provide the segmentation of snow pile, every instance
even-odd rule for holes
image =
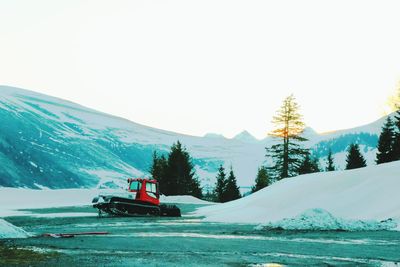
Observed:
[[[2,219],[0,219],[0,239],[5,238],[25,238],[30,236],[27,232],[20,228],[13,225]]]
[[[389,230],[395,229],[398,225],[394,220],[390,219],[382,221],[370,220],[348,220],[334,217],[332,214],[322,209],[310,209],[293,218],[280,220],[276,222],[272,222],[258,226],[257,229],[262,230],[276,230],[280,229],[285,230],[331,230],[354,231],[366,231]]]
[[[280,221],[286,218],[293,218],[307,210],[319,208],[324,209],[336,217],[348,220],[370,220],[383,221],[391,218],[396,220],[400,220],[400,195],[397,191],[400,187],[400,161],[353,170],[311,174],[285,179],[242,199],[218,205],[203,207],[194,212],[198,216],[204,216],[206,221],[234,223],[246,223],[257,224]]]

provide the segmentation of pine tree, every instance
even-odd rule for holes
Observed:
[[[359,168],[367,166],[366,165],[366,161],[364,157],[362,155],[360,151],[359,146],[358,144],[350,144],[349,149],[348,147],[348,152],[346,160],[346,170]]]
[[[299,142],[307,141],[306,138],[301,137],[305,127],[305,125],[302,120],[302,116],[299,113],[299,105],[297,104],[293,95],[291,95],[284,100],[283,104],[277,113],[278,114],[272,118],[276,128],[269,134],[279,141],[279,143],[267,148],[267,156],[271,156],[274,160],[274,166],[270,168],[276,178],[280,179],[295,176],[301,163],[302,157],[307,151],[300,146]]]
[[[232,167],[231,167],[228,178],[227,179],[225,189],[225,197],[224,202],[226,202],[234,200],[241,198],[239,188],[237,185],[236,177],[235,176]]]
[[[326,170],[327,172],[331,171],[335,171],[336,169],[335,165],[334,164],[334,160],[332,155],[332,151],[330,149],[327,157],[327,165]]]
[[[261,166],[258,170],[257,176],[255,180],[255,184],[252,188],[252,191],[253,193],[266,187],[270,184],[270,178],[269,178],[267,169],[265,166]]]
[[[203,197],[202,190],[199,179],[196,177],[195,177],[191,180],[189,188],[186,194],[199,198],[201,198]]]
[[[216,178],[216,185],[214,190],[214,194],[216,198],[215,200],[218,202],[225,202],[226,197],[225,196],[226,178],[225,170],[223,166],[221,164],[218,170],[218,174]]]
[[[311,173],[320,172],[320,170],[318,164],[318,160],[310,155],[310,153],[306,153],[302,162],[298,170],[299,175],[300,174],[304,174]]]
[[[393,161],[395,158],[394,152],[395,132],[394,125],[390,116],[388,116],[386,121],[383,127],[382,126],[382,131],[380,135],[377,148],[378,150],[376,157],[376,163],[379,164]]]
[[[166,183],[163,179],[165,176],[167,168],[168,163],[164,155],[158,156],[156,151],[155,153],[154,151],[153,156],[152,165],[149,171],[153,178],[157,180],[159,184],[159,189],[161,193],[163,193],[167,190],[168,185]]]
[[[177,195],[196,194],[197,197],[201,197],[201,190],[200,185],[198,181],[195,177],[195,172],[192,160],[189,154],[179,141],[171,146],[171,150],[168,156],[167,163],[167,168],[165,172],[165,177],[162,178],[162,180],[166,186],[164,193],[168,195]]]
[[[394,119],[394,127],[395,129],[393,147],[393,159],[396,160],[400,160],[400,83],[397,89],[397,94],[393,99],[393,105],[396,112]]]

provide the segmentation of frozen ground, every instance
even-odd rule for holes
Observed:
[[[39,214],[43,216],[21,216],[4,218],[9,222],[38,237],[0,240],[0,246],[13,246],[41,252],[56,253],[52,258],[48,258],[38,264],[48,266],[178,266],[250,266],[271,263],[276,263],[292,266],[395,266],[400,263],[400,231],[371,231],[353,232],[331,231],[315,231],[255,230],[253,224],[238,224],[206,222],[200,217],[186,216],[201,205],[180,204],[183,214],[182,218],[131,217],[128,218],[108,217],[99,218],[95,215],[88,215],[94,209],[90,207],[70,207],[30,210],[31,214]],[[95,236],[78,236],[71,238],[55,238],[39,236],[44,233],[71,233],[106,231],[109,235]],[[45,214],[68,213],[80,214],[84,216],[66,217],[49,217]]]
[[[359,230],[361,221],[366,225],[375,222],[375,226],[369,225],[373,228],[382,226],[381,221],[394,220],[389,224],[384,224],[391,228],[399,230],[400,208],[400,195],[398,191],[400,187],[400,161],[353,170],[311,174],[285,179],[278,182],[245,198],[219,205],[210,206],[199,209],[195,214],[199,216],[205,216],[205,221],[212,222],[241,223],[251,223],[258,224],[275,223],[290,224],[292,228],[303,229],[307,223],[314,223],[319,220],[328,220],[332,223],[340,223],[349,231],[353,226],[355,230]],[[324,210],[323,216],[316,218],[317,213],[303,213],[315,209]],[[325,226],[331,230],[328,222]],[[321,230],[323,225],[323,221],[321,221]]]

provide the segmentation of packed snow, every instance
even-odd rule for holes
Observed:
[[[287,218],[274,222],[270,222],[266,224],[262,224],[257,227],[257,229],[264,230],[275,230],[279,229],[286,230],[332,230],[339,231],[337,230],[348,231],[365,231],[392,230],[398,227],[397,223],[392,219],[388,219],[383,221],[369,220],[356,220],[344,219],[335,217],[330,213],[322,209],[310,209],[293,218]]]
[[[0,205],[2,208],[0,211],[0,217],[18,215],[17,209],[32,209],[58,207],[77,206],[89,205],[94,197],[98,194],[98,190],[92,189],[71,189],[49,190],[19,189],[20,188],[0,188]]]
[[[166,203],[186,204],[215,204],[215,203],[202,200],[192,196],[186,195],[168,196],[164,196],[163,194],[160,198],[160,201]]]
[[[26,211],[17,211],[23,209],[31,209],[50,208],[76,206],[82,206],[91,205],[92,199],[100,194],[106,195],[109,194],[124,196],[131,194],[124,190],[118,189],[70,189],[48,190],[20,189],[18,188],[0,188],[0,217],[23,215],[29,215],[30,213]],[[166,203],[189,204],[212,204],[209,202],[201,200],[192,196],[166,196],[162,195],[159,201]]]
[[[194,212],[198,216],[205,216],[204,220],[214,222],[264,224],[265,226],[295,229],[312,228],[313,224],[320,228],[334,228],[335,223],[346,230],[368,228],[389,228],[399,230],[398,222],[400,221],[400,195],[397,191],[400,187],[400,161],[353,170],[308,174],[282,180],[270,186],[251,195],[238,200],[218,205],[203,207]],[[320,219],[321,226],[316,225]]]
[[[31,236],[27,232],[20,228],[15,226],[12,224],[2,219],[0,219],[0,239],[5,238],[25,238]]]

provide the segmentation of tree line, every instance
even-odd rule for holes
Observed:
[[[191,195],[199,198],[203,197],[202,189],[198,178],[196,177],[194,165],[191,157],[187,150],[182,145],[179,140],[171,146],[170,151],[167,155],[162,154],[160,155],[155,152],[153,154],[152,164],[149,171],[153,178],[159,182],[159,189],[162,194],[169,195]],[[211,201],[222,202],[227,202],[241,197],[235,174],[232,165],[228,174],[225,172],[225,168],[221,165],[218,170],[215,187],[212,192],[208,192],[204,197]]]
[[[191,195],[200,198],[205,198],[212,201],[219,202],[227,202],[241,197],[235,174],[232,165],[228,175],[226,174],[225,169],[222,165],[220,166],[217,174],[215,187],[213,191],[208,193],[204,196],[198,179],[196,176],[194,165],[191,156],[184,146],[178,141],[171,146],[170,151],[167,155],[162,154],[160,155],[155,152],[153,154],[152,164],[149,171],[153,178],[159,182],[159,189],[162,194],[169,195]]]
[[[305,128],[305,125],[299,112],[299,106],[292,95],[284,100],[282,105],[272,120],[275,128],[268,134],[274,138],[276,143],[266,148],[266,157],[272,159],[273,165],[268,167],[262,166],[258,169],[258,173],[252,191],[255,192],[269,185],[275,181],[294,176],[304,174],[325,171],[333,171],[337,169],[335,165],[331,150],[329,150],[325,168],[320,167],[318,158],[313,156],[310,149],[302,147],[302,143],[309,140],[302,136]],[[380,134],[377,147],[376,163],[379,164],[389,162],[396,160],[400,160],[400,106],[398,103],[396,114],[393,119],[388,116]],[[348,146],[346,158],[346,170],[359,168],[367,166],[366,161],[360,150],[360,146],[356,143],[353,143]]]
[[[214,191],[211,194],[211,200],[218,202],[222,202],[221,203],[230,201],[241,198],[241,194],[240,193],[239,188],[237,185],[236,177],[231,166],[228,177],[226,177],[225,168],[221,165],[220,165],[216,179],[216,183]]]
[[[328,151],[325,167],[321,167],[318,158],[312,154],[310,148],[306,148],[302,145],[307,139],[303,136],[305,125],[299,112],[299,106],[293,95],[284,99],[282,105],[273,118],[274,129],[269,134],[275,140],[274,144],[266,148],[266,157],[273,161],[270,166],[260,166],[251,191],[255,192],[279,180],[303,174],[325,171],[333,171],[337,170],[331,150]],[[203,192],[196,174],[192,159],[185,147],[178,141],[172,145],[168,154],[158,154],[154,152],[150,172],[153,178],[159,180],[160,190],[165,195],[192,195],[199,198],[203,197]],[[380,164],[400,159],[400,105],[394,117],[388,116],[380,134],[377,147],[376,163]],[[237,199],[241,197],[232,165],[227,173],[221,164],[216,177],[215,190],[206,193],[205,198],[217,202],[225,202]],[[357,143],[352,143],[347,147],[346,164],[345,170],[366,167],[366,161]]]

